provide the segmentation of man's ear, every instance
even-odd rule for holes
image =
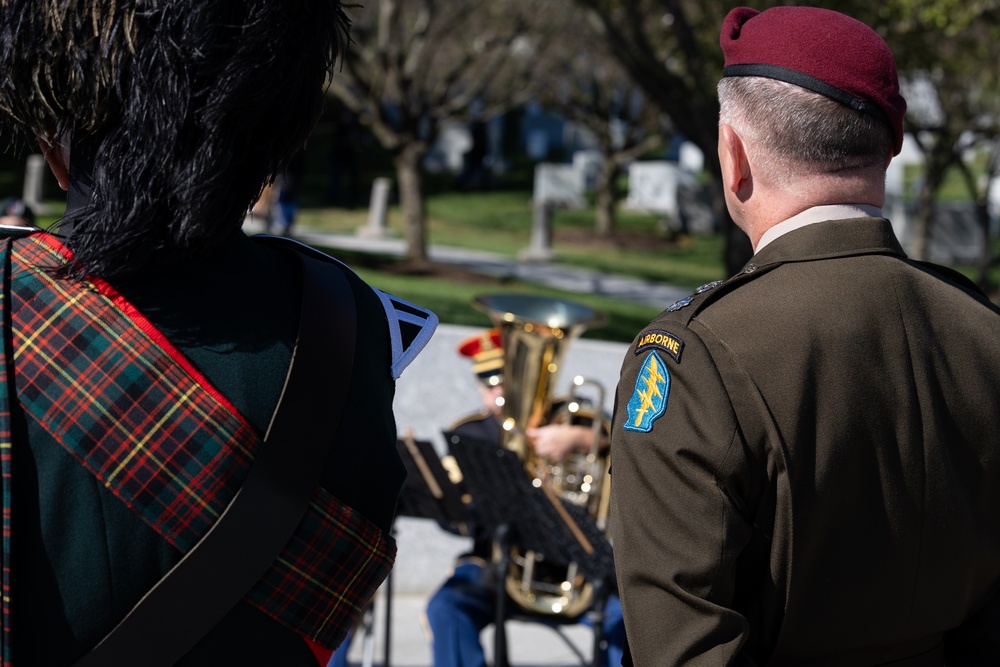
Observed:
[[[723,123],[719,127],[719,146],[720,162],[724,187],[734,193],[738,193],[751,178],[751,171],[745,144],[740,136],[731,125]]]
[[[59,186],[63,191],[68,190],[69,168],[69,160],[63,148],[60,144],[51,144],[47,141],[39,137],[38,142],[45,158],[53,174],[57,179]]]

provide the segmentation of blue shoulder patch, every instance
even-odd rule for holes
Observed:
[[[656,351],[651,351],[647,356],[637,378],[633,394],[626,406],[627,418],[623,428],[630,431],[649,432],[653,429],[653,422],[665,413],[670,383],[670,377],[668,369]]]

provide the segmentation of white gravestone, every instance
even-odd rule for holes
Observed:
[[[695,174],[700,173],[704,167],[704,155],[703,151],[690,141],[685,141],[680,146],[678,158],[678,163],[682,170]]]
[[[676,163],[665,161],[644,161],[631,163],[628,170],[628,181],[629,187],[625,207],[629,209],[661,214],[677,218],[678,214],[678,189],[680,182],[680,169]]]
[[[584,186],[587,192],[593,192],[596,187],[597,179],[603,163],[603,157],[600,151],[591,149],[575,151],[572,158],[572,164],[573,168],[581,172],[584,177]]]
[[[541,203],[554,206],[582,208],[587,205],[584,197],[585,185],[585,177],[583,171],[573,165],[563,164],[540,163],[536,166],[534,174],[533,199],[536,203]]]
[[[540,163],[535,167],[533,193],[533,221],[530,247],[521,253],[521,259],[532,261],[549,261],[553,258],[552,245],[552,211],[558,207],[581,208],[587,206],[584,196],[585,182],[583,171],[571,165],[563,164]]]
[[[358,235],[370,238],[384,238],[388,236],[387,219],[387,211],[392,182],[390,178],[380,177],[373,180],[369,209],[367,225],[358,229]]]
[[[33,154],[28,156],[26,163],[25,176],[22,198],[25,203],[32,209],[35,214],[46,214],[49,209],[43,200],[44,188],[44,181],[47,171],[47,166],[44,156],[39,154]]]
[[[443,127],[434,144],[424,160],[424,165],[427,170],[434,173],[447,172],[457,174],[462,171],[464,163],[464,156],[472,148],[472,136],[467,126],[455,124],[450,124]]]

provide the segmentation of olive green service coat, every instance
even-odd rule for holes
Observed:
[[[885,219],[819,222],[786,234],[761,250],[738,276],[674,304],[638,335],[624,362],[616,402],[613,435],[612,535],[628,638],[635,665],[937,665],[972,664],[1000,663],[1000,310],[948,270],[907,260]]]

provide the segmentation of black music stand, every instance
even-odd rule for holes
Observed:
[[[407,435],[397,440],[397,446],[407,472],[398,503],[396,515],[432,519],[447,529],[465,535],[469,535],[469,526],[474,519],[462,497],[462,491],[451,480],[431,442],[415,439]]]
[[[397,448],[407,473],[398,501],[396,515],[432,519],[450,531],[468,535],[472,517],[462,497],[461,491],[450,479],[431,442],[415,439],[409,434],[397,440]],[[363,667],[372,667],[373,659],[372,643],[374,635],[374,611],[372,602],[359,625],[365,645]],[[392,591],[392,574],[391,570],[385,582],[386,612],[384,622],[385,643],[384,648],[384,667],[390,667]]]
[[[516,453],[496,445],[450,432],[445,432],[449,447],[463,473],[463,483],[471,495],[477,519],[488,529],[500,546],[500,557],[496,565],[497,593],[495,635],[495,667],[508,667],[504,622],[507,617],[504,583],[509,562],[511,544],[544,554],[552,562],[575,563],[595,587],[593,666],[601,667],[605,642],[603,635],[603,608],[614,582],[614,565],[611,544],[583,508],[554,497],[544,488],[534,486]]]

